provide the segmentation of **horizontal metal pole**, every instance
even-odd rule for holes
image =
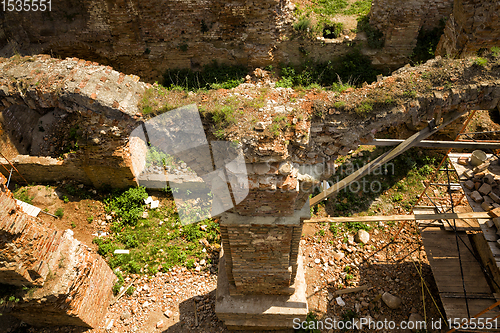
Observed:
[[[475,149],[500,149],[500,142],[490,142],[450,141],[441,141],[423,140],[413,145],[417,147],[442,148],[452,148]],[[364,145],[385,146],[395,146],[405,141],[401,139],[375,139],[371,142]]]

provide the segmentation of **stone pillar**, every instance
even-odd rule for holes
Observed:
[[[230,212],[226,212],[221,215],[220,224],[223,251],[221,251],[217,291],[216,313],[229,329],[254,329],[256,330],[293,328],[293,318],[304,320],[308,312],[305,277],[300,252],[300,241],[304,220],[310,218],[310,210],[306,195],[299,196],[297,179],[293,176],[276,173],[270,177],[278,181],[270,189],[264,190],[260,187],[251,189],[247,198]],[[282,185],[286,182],[279,182],[280,177],[293,178],[292,185],[286,191]]]

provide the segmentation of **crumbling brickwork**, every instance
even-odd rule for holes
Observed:
[[[385,45],[381,50],[374,52],[373,63],[379,65],[387,65],[391,67],[397,67],[408,63],[408,59],[417,43],[417,37],[421,29],[430,30],[438,25],[440,20],[447,19],[453,10],[453,0],[415,0],[409,1],[387,0],[373,0],[370,15],[370,24],[384,33],[385,41]]]
[[[13,143],[0,142],[0,146],[4,155],[15,163],[20,171],[28,176],[34,182],[54,182],[69,178],[97,187],[108,185],[112,187],[124,188],[135,184],[128,144],[128,135],[137,125],[138,102],[147,87],[145,83],[139,81],[139,77],[126,75],[118,72],[109,67],[74,58],[64,60],[54,59],[47,56],[32,57],[16,57],[0,60],[0,70],[2,74],[0,81],[0,110],[4,116],[4,126],[8,127]],[[79,128],[78,137],[80,148],[62,159],[49,156],[37,156],[42,151],[49,150],[58,135],[69,135],[65,133],[51,135],[69,117],[74,118],[75,128]],[[52,124],[53,130],[40,126],[41,121],[54,112],[53,118],[62,119]],[[18,141],[29,142],[27,148],[19,147]],[[1,164],[8,165],[7,161],[2,159]]]
[[[445,28],[444,34],[441,38],[436,51],[437,55],[457,57],[461,57],[474,54],[481,49],[489,49],[493,46],[500,46],[500,3],[496,1],[466,0],[455,0],[454,5],[453,14],[447,22]]]
[[[64,232],[55,230],[43,224],[40,219],[27,215],[16,203],[11,193],[6,187],[6,178],[0,175],[0,283],[28,287],[37,287],[25,295],[12,309],[13,315],[32,325],[71,325],[89,327],[96,327],[101,323],[112,295],[112,285],[117,278],[102,258],[92,253],[89,248],[73,238],[71,229]]]

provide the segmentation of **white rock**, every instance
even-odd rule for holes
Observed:
[[[370,238],[370,236],[368,232],[364,230],[359,230],[356,235],[356,239],[355,237],[356,242],[361,243],[359,242],[366,244],[369,242]]]
[[[345,306],[346,304],[340,296],[336,298],[336,301],[339,306]]]
[[[391,294],[387,292],[386,292],[382,295],[382,299],[387,306],[392,309],[396,309],[400,307],[401,306],[402,300],[398,297],[394,296]]]
[[[343,259],[345,256],[345,254],[344,253],[339,251],[340,252],[333,252],[332,256],[335,260],[339,260],[339,261]]]

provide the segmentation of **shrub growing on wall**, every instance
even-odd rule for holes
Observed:
[[[194,71],[190,69],[167,69],[163,75],[163,85],[166,87],[180,87],[187,90],[210,89],[230,89],[235,87],[244,82],[244,78],[248,74],[248,70],[244,66],[219,64],[215,60],[210,64],[205,65],[201,71]]]

